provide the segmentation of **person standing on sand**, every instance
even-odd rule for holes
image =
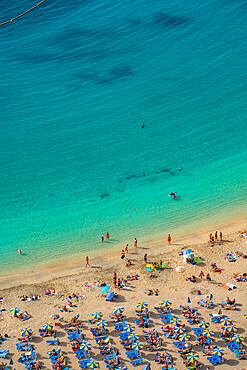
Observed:
[[[85,259],[86,263],[85,267],[87,268],[87,266],[90,266],[89,262],[89,258],[88,255]]]
[[[108,232],[104,235],[107,237],[105,238],[109,240],[109,233]]]
[[[206,280],[208,281],[208,284],[211,280],[211,279],[209,272],[206,276]]]
[[[134,246],[137,247],[137,239],[135,237],[134,242]]]
[[[222,243],[222,239],[223,235],[222,232],[220,232],[220,240]]]
[[[199,277],[202,281],[202,279],[204,276],[204,274],[202,270],[199,275]]]
[[[144,262],[147,263],[147,254],[144,254]]]
[[[169,233],[168,237],[167,242],[168,240],[168,245],[170,245],[171,241],[171,235]]]
[[[125,249],[125,253],[128,254],[128,244],[126,244]]]
[[[217,239],[218,234],[217,236],[217,230],[215,233],[215,242]]]
[[[125,257],[125,252],[126,251],[122,250],[121,255],[121,259],[124,259]]]
[[[101,239],[102,243],[104,240],[104,235],[102,234]]]
[[[214,245],[214,236],[212,236],[211,239],[211,244]]]
[[[212,232],[211,234],[210,232],[209,237],[210,242],[212,242]]]

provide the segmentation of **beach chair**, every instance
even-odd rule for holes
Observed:
[[[50,345],[56,345],[54,344],[60,345],[60,341],[58,339],[56,340],[46,340],[46,343]]]
[[[224,362],[224,358],[219,356],[213,356],[211,357],[207,357],[207,359],[210,363],[214,365],[223,363]]]
[[[127,357],[129,358],[127,359],[133,359],[138,357],[139,355],[139,351],[131,351],[129,352],[125,352]]]
[[[168,367],[168,370],[176,370],[176,368],[174,368]],[[166,370],[165,367],[162,367],[162,370]]]
[[[143,363],[143,359],[141,356],[140,358],[132,361],[130,361],[131,365],[135,366],[139,365]]]
[[[10,350],[4,350],[6,351],[2,351],[0,354],[0,358],[7,358],[9,351]]]
[[[149,362],[148,364],[144,366],[141,370],[150,370],[151,368],[151,366]]]

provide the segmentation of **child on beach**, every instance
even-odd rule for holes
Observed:
[[[88,255],[85,259],[86,263],[85,267],[87,268],[87,266],[90,266],[89,262],[89,258]]]

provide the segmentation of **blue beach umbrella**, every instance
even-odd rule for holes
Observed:
[[[192,362],[193,363],[197,360],[199,359],[199,355],[197,353],[193,352],[187,354],[187,359],[190,364]]]
[[[173,318],[170,320],[170,324],[177,326],[181,325],[182,323],[183,322],[179,319],[177,318]]]
[[[213,354],[217,356],[222,357],[225,353],[226,352],[222,349],[217,348],[213,349]]]
[[[190,340],[190,335],[186,334],[187,333],[182,333],[181,336],[180,334],[178,339],[181,341],[185,341],[183,340],[188,341]]]
[[[98,326],[104,327],[104,326],[108,325],[108,322],[106,320],[102,320],[100,321],[99,321],[95,324]]]
[[[132,333],[127,336],[127,337],[129,340],[136,341],[138,339],[139,339],[140,336],[136,334]]]
[[[199,322],[199,327],[205,329],[207,329],[209,326],[210,325],[209,322],[204,321],[200,323]]]
[[[87,363],[87,367],[93,369],[91,368],[95,368],[99,367],[99,362],[95,361],[90,361]]]
[[[110,290],[110,286],[108,285],[104,286],[101,290],[102,295],[103,294],[109,291]]]
[[[228,318],[222,318],[220,322],[221,324],[226,325],[224,326],[231,325],[232,324],[232,320],[231,320]]]
[[[47,330],[52,330],[53,328],[53,323],[46,323],[43,327],[44,330],[49,331]]]
[[[228,331],[232,333],[237,331],[238,329],[236,325],[229,325],[231,326],[227,326],[226,329]]]
[[[139,343],[141,342],[137,342],[133,344],[132,345],[132,349],[135,350],[139,351],[139,350],[143,349],[143,344]]]
[[[175,327],[174,330],[175,333],[180,334],[184,333],[186,330],[185,328],[181,327]]]
[[[102,319],[100,318],[104,315],[100,312],[96,312],[92,314],[92,316],[93,320],[97,320]]]
[[[160,305],[164,307],[168,307],[172,305],[172,304],[173,303],[168,300],[163,300]]]
[[[16,315],[19,311],[20,313],[20,309],[18,308],[12,308],[10,311],[10,313]]]
[[[141,310],[147,307],[149,305],[145,302],[139,302],[136,307],[138,307],[136,308]]]
[[[206,329],[202,332],[202,335],[207,338],[208,338],[214,335],[214,332],[212,330]]]
[[[123,313],[125,309],[121,307],[118,307],[114,309],[114,314],[122,314]]]
[[[32,329],[28,328],[24,328],[26,329],[21,330],[21,335],[23,336],[27,336],[28,334],[28,336],[32,334],[33,333]]]
[[[81,344],[80,349],[85,351],[89,351],[91,348],[91,344],[90,344],[86,342],[85,342]]]
[[[232,337],[233,338],[231,339],[237,343],[241,343],[244,339],[244,337],[240,335],[236,335]]]

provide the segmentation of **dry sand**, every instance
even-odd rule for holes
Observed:
[[[190,335],[192,326],[188,325],[181,313],[180,304],[186,304],[188,296],[191,300],[191,305],[197,308],[199,316],[209,322],[209,313],[217,313],[221,302],[228,296],[232,299],[236,299],[237,307],[235,311],[223,311],[239,328],[238,333],[246,337],[247,321],[243,316],[247,311],[247,283],[236,283],[237,289],[228,292],[219,286],[223,283],[234,282],[231,278],[233,274],[247,272],[247,259],[238,257],[236,262],[229,263],[224,259],[228,252],[235,254],[237,250],[247,254],[246,239],[240,237],[238,231],[225,236],[222,244],[216,243],[214,247],[210,247],[204,233],[200,238],[203,242],[198,244],[198,235],[190,241],[177,240],[169,246],[165,243],[161,243],[153,248],[139,246],[135,251],[132,247],[128,256],[134,265],[127,268],[120,258],[120,253],[114,254],[109,257],[99,257],[92,261],[92,265],[89,269],[81,268],[79,273],[75,267],[69,273],[66,269],[66,276],[61,276],[61,271],[56,275],[56,271],[26,277],[23,281],[30,282],[20,285],[18,278],[12,279],[2,279],[1,284],[0,296],[4,298],[2,307],[7,308],[0,319],[0,333],[10,335],[9,339],[1,345],[1,350],[10,349],[10,355],[7,361],[12,357],[14,364],[10,369],[24,369],[24,365],[17,363],[19,355],[15,348],[15,344],[22,328],[29,327],[34,331],[33,345],[42,365],[42,369],[52,369],[46,353],[54,347],[46,345],[46,338],[39,338],[38,331],[46,322],[52,322],[51,314],[60,314],[67,323],[73,315],[79,314],[83,324],[83,332],[86,336],[86,340],[92,344],[91,356],[96,360],[100,361],[100,367],[106,369],[105,365],[90,332],[90,326],[87,322],[93,312],[100,311],[104,314],[104,319],[108,320],[115,306],[124,306],[128,324],[134,324],[136,304],[141,301],[148,302],[151,313],[149,329],[156,328],[163,339],[163,349],[171,353],[175,360],[174,367],[181,369],[186,369],[170,340],[163,337],[161,329],[162,324],[154,309],[164,298],[172,301],[172,310],[174,317],[180,317]],[[112,279],[114,270],[121,279],[130,274],[139,274],[140,280],[129,282],[130,290],[120,290],[118,299],[114,302],[106,302],[104,298],[99,296],[99,290],[94,283],[100,280],[112,285]],[[214,339],[219,348],[225,349],[225,364],[216,366],[219,370],[247,368],[247,360],[237,360],[232,352],[228,350],[219,336],[221,324],[210,323],[210,328],[215,332]],[[57,336],[61,342],[60,347],[66,357],[70,369],[79,369],[77,362],[63,328],[57,328]],[[86,295],[85,299],[78,302],[71,313],[61,313],[60,308],[64,303],[61,294],[72,294]],[[151,279],[144,267],[143,254],[148,253],[148,261],[152,262],[161,260],[167,265],[165,270],[155,274],[156,278]],[[204,260],[204,265],[194,266],[182,263],[182,258],[178,256],[178,252],[191,247],[195,256],[199,256]],[[122,365],[132,368],[118,340],[118,336],[110,322],[108,328],[110,338],[114,348],[119,349],[119,357]],[[17,307],[31,314],[31,318],[25,322],[21,322],[12,316],[9,311],[13,307]],[[194,284],[184,279],[194,274],[197,278],[201,270],[211,275],[212,280],[209,284],[203,279]],[[158,365],[154,361],[155,352],[149,352],[144,349],[141,353],[146,363],[150,361],[152,369],[161,369],[162,365]],[[197,305],[199,299],[208,297],[211,292],[215,305],[211,308],[203,308]],[[33,295],[40,294],[40,301],[22,302],[17,297],[21,295]],[[204,365],[204,370],[208,366],[212,369],[206,358],[202,356],[202,347],[194,347],[200,356],[200,360]],[[223,270],[221,274],[209,271],[211,262],[216,262],[218,267]],[[45,288],[55,288],[57,292],[56,296],[44,296]],[[143,292],[147,289],[159,289],[159,295],[148,296]],[[185,272],[181,273],[176,272],[176,266],[185,266]],[[192,294],[194,289],[200,289],[203,294],[199,296]],[[142,335],[142,329],[136,326],[136,333]],[[86,288],[84,284],[90,284],[91,288]],[[195,344],[194,336],[190,343]],[[144,343],[143,335],[139,340]],[[144,365],[136,367],[141,369]]]

